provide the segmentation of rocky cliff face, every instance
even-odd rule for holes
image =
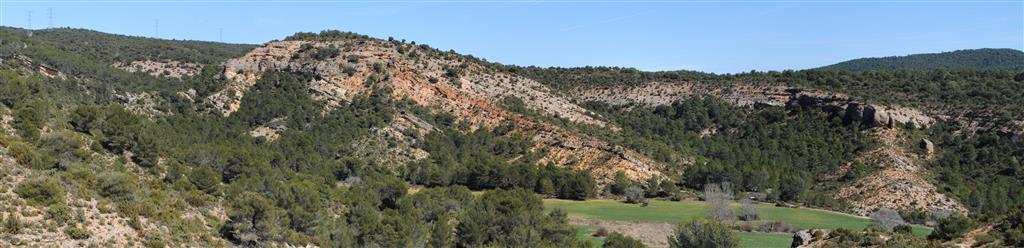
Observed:
[[[596,118],[585,109],[573,103],[559,93],[533,80],[492,70],[461,56],[401,43],[376,40],[352,39],[326,42],[292,41],[273,42],[256,49],[244,56],[227,62],[224,74],[231,81],[224,90],[205,99],[227,116],[239,108],[240,99],[264,71],[280,71],[304,73],[315,76],[309,87],[315,99],[324,101],[331,107],[382,86],[390,89],[390,94],[399,99],[408,99],[439,112],[447,112],[471,124],[471,128],[492,127],[505,123],[515,123],[514,132],[531,137],[536,143],[535,150],[546,149],[550,153],[541,160],[582,170],[591,170],[599,181],[609,180],[617,170],[622,170],[635,179],[641,180],[660,175],[658,164],[634,151],[611,145],[606,142],[562,129],[554,125],[506,110],[499,101],[506,98],[518,98],[529,110],[577,123],[612,128],[609,124]],[[328,58],[311,58],[307,55],[319,49],[337,49],[338,53]]]
[[[857,122],[870,127],[884,127],[891,128],[899,126],[914,128],[927,127],[934,123],[934,119],[915,109],[895,106],[891,107],[857,102],[845,94],[782,86],[747,85],[743,84],[725,86],[721,85],[686,83],[669,83],[653,82],[637,86],[629,85],[606,87],[578,87],[566,92],[579,102],[596,101],[614,105],[637,104],[648,106],[667,105],[686,98],[703,95],[714,96],[741,107],[759,107],[766,106],[816,108],[835,114],[843,114],[844,119],[850,122]]]

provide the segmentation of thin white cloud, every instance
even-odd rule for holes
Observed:
[[[652,11],[645,11],[628,15],[615,17],[594,22],[576,25],[560,29],[563,32],[575,30],[589,27],[606,24],[617,22],[628,19],[638,16],[644,15],[654,12]]]

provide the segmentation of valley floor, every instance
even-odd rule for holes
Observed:
[[[707,216],[709,211],[703,201],[674,201],[652,200],[647,208],[636,204],[628,204],[614,200],[599,200],[577,201],[553,199],[544,200],[545,210],[563,209],[567,212],[573,224],[580,227],[579,236],[585,240],[590,240],[596,244],[601,244],[603,239],[591,236],[598,228],[603,227],[611,232],[619,232],[639,239],[649,246],[656,247],[667,247],[667,236],[671,234],[675,223]],[[844,228],[854,230],[861,230],[871,225],[871,219],[842,213],[816,209],[779,207],[768,204],[759,204],[757,208],[762,220],[751,222],[751,226],[772,221],[781,221],[800,229],[816,228],[821,229],[831,229]],[[792,233],[737,232],[743,247],[789,247],[792,240]],[[913,226],[913,234],[920,236],[926,236],[932,230],[919,226]]]

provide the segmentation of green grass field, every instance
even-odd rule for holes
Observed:
[[[597,231],[598,227],[594,226],[577,226],[577,237],[581,240],[589,241],[597,247],[601,247],[604,243],[604,238],[591,236],[591,234]]]
[[[681,201],[677,202],[656,200],[651,201],[649,206],[645,207],[633,204],[628,204],[613,200],[598,200],[578,201],[551,199],[544,200],[545,209],[549,211],[556,208],[560,208],[567,211],[570,216],[590,219],[628,221],[673,222],[680,222],[707,216],[708,210],[704,202],[694,201]],[[815,209],[778,207],[767,204],[759,204],[758,209],[763,221],[781,221],[802,229],[812,228],[827,229],[845,228],[855,230],[860,230],[866,228],[870,225],[870,219],[841,213]],[[739,236],[744,247],[788,247],[791,241],[791,235],[763,233],[746,233],[740,232]],[[932,230],[918,226],[914,226],[914,234],[922,236],[927,235]],[[581,237],[594,230],[590,230],[585,233],[581,230]]]

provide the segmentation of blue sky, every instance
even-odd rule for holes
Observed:
[[[32,28],[48,27],[48,10],[53,8],[53,26],[84,28],[119,34],[155,36],[155,20],[159,19],[160,38],[209,40],[218,41],[222,29],[224,42],[259,43],[282,38],[298,31],[346,30],[383,38],[390,36],[415,41],[508,64],[548,66],[577,66],[594,65],[634,67],[645,70],[669,70],[684,69],[723,73],[757,70],[775,70],[812,68],[854,58],[911,54],[975,48],[1010,48],[1024,50],[1024,1],[953,1],[801,0],[771,1],[734,0],[726,1],[687,0],[559,0],[537,1],[497,0],[392,0],[380,2],[363,0],[212,0],[0,0],[0,25],[28,27],[28,12],[32,11]]]

